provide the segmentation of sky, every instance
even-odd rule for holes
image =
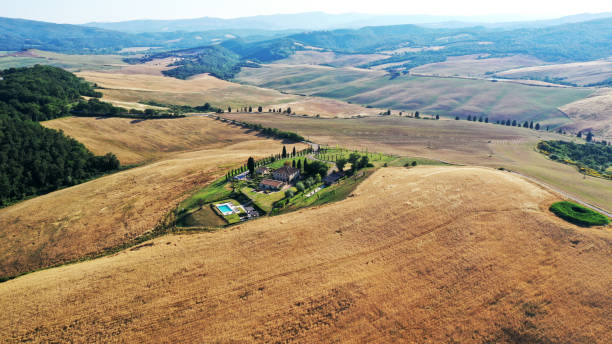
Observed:
[[[484,0],[439,0],[417,1],[395,0],[359,1],[351,0],[309,0],[305,1],[277,0],[175,0],[168,1],[146,0],[104,0],[100,1],[82,0],[0,0],[0,17],[22,18],[60,23],[81,24],[94,21],[121,21],[139,19],[175,19],[207,17],[233,18],[265,14],[294,13],[318,11],[329,13],[356,13],[420,15],[481,16],[494,15],[498,18],[503,15],[512,20],[523,19],[548,19],[574,14],[589,13],[612,12],[612,0],[585,0],[577,1],[543,0],[518,0],[506,1]]]

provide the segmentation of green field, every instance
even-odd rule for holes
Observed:
[[[267,193],[261,192],[257,192],[254,188],[250,187],[245,187],[241,189],[241,193],[251,200],[262,210],[268,213],[272,210],[274,203],[284,198],[285,196],[284,191],[273,192]],[[293,186],[290,190],[297,191]]]
[[[243,68],[237,79],[242,82],[292,93],[326,97],[378,108],[389,108],[408,111],[418,111],[449,116],[474,114],[488,116],[492,120],[506,118],[510,118],[522,121],[526,119],[554,124],[564,123],[568,119],[556,108],[588,96],[593,91],[586,89],[530,86],[513,83],[471,79],[455,78],[402,76],[392,79],[387,74],[376,71],[361,70],[344,68],[328,68],[301,66],[287,66],[269,65],[262,68]]]
[[[550,210],[558,216],[569,222],[573,223],[577,225],[586,227],[593,226],[600,226],[610,224],[610,219],[603,215],[590,209],[575,203],[566,201],[556,202],[550,206]]]
[[[202,205],[220,200],[221,199],[229,197],[233,191],[228,187],[225,177],[223,177],[215,181],[211,184],[200,190],[179,204],[178,209],[180,210],[182,209],[189,210]]]

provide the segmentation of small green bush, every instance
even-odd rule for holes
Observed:
[[[608,225],[610,223],[610,219],[603,215],[590,209],[575,203],[566,201],[553,203],[550,207],[550,211],[567,221],[583,227]]]

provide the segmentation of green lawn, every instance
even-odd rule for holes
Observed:
[[[272,210],[274,203],[284,198],[285,197],[284,193],[285,191],[272,192],[268,193],[258,192],[250,187],[245,187],[240,190],[245,196],[251,200],[262,210],[268,213]],[[291,187],[292,190],[296,191],[295,187]]]
[[[226,181],[224,176],[211,184],[205,187],[194,194],[179,204],[179,209],[187,209],[187,210],[204,205],[204,204],[214,202],[226,198],[230,196],[232,192],[230,185]]]
[[[550,206],[550,210],[558,216],[569,222],[573,223],[577,225],[586,227],[593,226],[600,226],[609,224],[611,219],[601,214],[583,206],[569,201],[562,201],[554,203]]]
[[[352,193],[359,184],[366,179],[378,169],[374,168],[362,169],[356,173],[357,178],[355,177],[349,177],[343,180],[339,183],[325,188],[310,197],[305,197],[305,194],[323,184],[320,184],[308,190],[293,197],[288,205],[279,212],[281,213],[290,212],[304,207],[320,205],[339,201],[344,199],[351,193]]]

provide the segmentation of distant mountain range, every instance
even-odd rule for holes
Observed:
[[[462,27],[457,23],[448,27],[434,27],[422,25],[392,25],[370,26],[357,29],[346,28],[331,30],[265,30],[254,28],[228,27],[232,25],[251,25],[256,19],[233,19],[228,22],[221,19],[214,19],[223,22],[215,30],[154,32],[133,33],[88,26],[58,24],[11,18],[0,18],[0,51],[13,51],[33,48],[43,50],[68,53],[116,53],[125,48],[142,47],[150,48],[148,54],[221,45],[244,61],[269,62],[286,57],[309,46],[341,53],[374,53],[399,49],[400,53],[384,61],[388,63],[404,62],[414,65],[439,61],[451,56],[474,54],[487,54],[494,56],[513,54],[522,54],[535,56],[546,61],[583,61],[612,56],[612,18],[603,14],[572,16],[549,21],[531,22],[517,29],[512,23]],[[325,18],[342,18],[345,22],[354,21],[358,15],[330,15],[322,13],[254,17],[261,21],[277,19],[276,28],[287,27],[289,18],[293,18],[296,26],[307,21],[323,24]],[[200,57],[211,56],[215,59],[231,57],[230,52],[205,49],[197,53]],[[409,52],[406,47],[417,48],[429,46],[443,47],[438,51]],[[582,21],[594,17],[604,17],[596,20]],[[228,66],[224,61],[220,66]]]
[[[36,49],[68,53],[114,53],[124,48],[135,47],[153,47],[160,50],[181,49],[214,44],[238,37],[250,41],[265,40],[295,33],[300,31],[293,30],[277,31],[250,29],[223,29],[195,32],[164,32],[132,33],[87,26],[51,23],[38,21],[0,17],[0,51],[17,51],[27,49]]]
[[[421,15],[382,15],[360,14],[329,14],[321,12],[308,12],[310,13],[266,15],[227,19],[207,17],[192,19],[166,20],[137,20],[117,22],[95,22],[84,24],[86,26],[133,33],[154,32],[165,32],[184,31],[189,32],[228,29],[253,29],[274,31],[275,30],[326,30],[344,28],[359,28],[369,26],[379,26],[412,24],[430,27],[449,28],[454,28],[474,26],[482,26],[494,28],[501,28],[540,27],[587,21],[597,19],[612,17],[612,13],[582,14],[547,20],[526,21],[517,16],[476,16],[468,17]]]

